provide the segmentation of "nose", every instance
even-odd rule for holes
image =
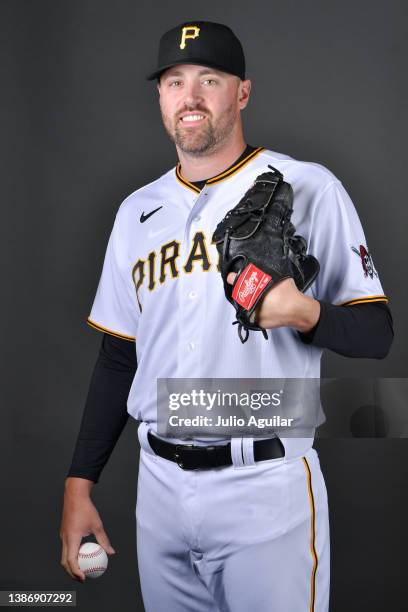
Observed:
[[[201,92],[199,88],[199,84],[195,81],[186,81],[183,93],[184,103],[188,110],[193,109],[200,103],[203,99]]]

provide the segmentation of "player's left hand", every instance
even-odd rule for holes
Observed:
[[[311,330],[318,322],[320,315],[320,305],[318,301],[300,292],[292,278],[287,278],[275,285],[267,292],[257,308],[255,318],[256,323],[266,329],[271,329],[284,326],[294,328],[301,332],[305,333]],[[236,274],[232,272],[227,277],[227,283],[233,284]]]

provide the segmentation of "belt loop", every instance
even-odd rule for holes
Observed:
[[[242,443],[243,437],[231,437],[231,457],[234,468],[240,468],[245,467],[242,454]]]
[[[138,437],[141,448],[150,454],[156,456],[155,452],[154,452],[149,443],[147,436],[148,433],[151,428],[147,422],[142,421],[139,425],[138,430]]]
[[[255,467],[254,450],[254,439],[251,437],[243,437],[242,440],[242,451],[243,459],[245,466],[250,467]]]

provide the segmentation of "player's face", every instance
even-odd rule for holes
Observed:
[[[181,65],[170,68],[162,74],[158,88],[160,96],[160,107],[164,125],[171,138],[182,151],[196,156],[205,155],[221,147],[224,142],[228,141],[240,123],[240,111],[247,105],[250,89],[250,80],[242,81],[237,77],[220,71],[197,65]]]

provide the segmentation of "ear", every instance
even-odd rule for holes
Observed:
[[[242,110],[248,105],[251,89],[251,81],[248,79],[244,79],[246,80],[241,80],[239,85],[238,92],[238,100],[240,109]]]

